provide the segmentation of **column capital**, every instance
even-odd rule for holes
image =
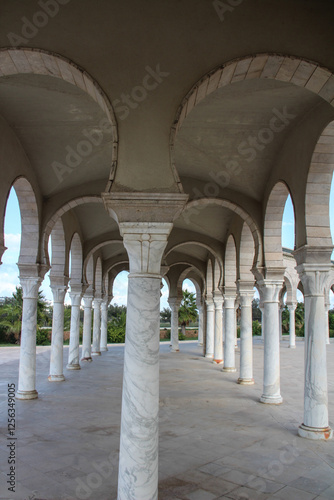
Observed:
[[[94,297],[93,306],[94,309],[99,308],[100,308],[102,303],[103,299],[98,297]]]
[[[83,298],[84,308],[90,308],[92,307],[93,297],[94,296],[90,296],[84,295]]]
[[[68,287],[69,277],[65,276],[60,276],[50,275],[50,286],[53,296],[53,302],[56,303],[63,303],[66,293]]]
[[[258,283],[259,289],[260,287],[262,298],[261,296],[261,301],[264,305],[264,303],[279,302],[279,294],[283,286],[283,277],[282,280],[264,279]]]
[[[294,312],[297,306],[297,302],[289,302],[289,303],[287,302],[286,304],[288,309],[290,312]]]
[[[213,300],[215,308],[216,309],[222,309],[224,300],[224,298],[221,292],[219,291],[215,291],[213,295]]]
[[[106,300],[102,300],[101,305],[101,310],[107,310],[108,308],[108,304]]]
[[[159,193],[137,192],[111,192],[109,193],[102,193],[102,198],[106,209],[112,218],[116,220],[119,225],[128,221],[132,221],[132,223],[141,222],[147,223],[149,222],[172,223],[180,214],[183,210],[188,200],[188,195],[177,193]]]
[[[182,299],[178,297],[172,297],[168,298],[168,303],[171,309],[174,308],[179,308],[181,303],[181,301]]]
[[[71,306],[80,306],[81,302],[82,294],[77,292],[73,292],[72,289],[69,293],[69,294],[71,301]]]
[[[129,256],[130,270],[130,276],[139,275],[149,275],[161,279],[161,260],[167,243],[167,239],[173,226],[172,223],[158,222],[124,222],[119,225],[121,234],[123,237],[123,242]]]
[[[244,281],[238,280],[237,283],[237,289],[239,296],[251,294],[253,297],[254,293],[254,280],[250,281]]]
[[[25,278],[20,277],[20,284],[22,288],[22,291],[23,299],[38,299],[38,292],[42,281],[42,277],[23,277]]]

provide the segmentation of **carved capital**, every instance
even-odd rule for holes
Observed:
[[[120,224],[120,231],[123,238],[124,245],[129,256],[130,268],[130,275],[140,274],[141,275],[154,275],[160,278],[161,266],[161,262],[164,250],[167,244],[167,239],[172,227],[172,223],[148,222],[139,222],[135,223],[129,222],[124,222]]]

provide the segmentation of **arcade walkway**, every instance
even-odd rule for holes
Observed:
[[[292,500],[334,499],[334,442],[313,441],[297,437],[297,429],[303,417],[303,342],[298,340],[296,350],[288,349],[288,341],[281,342],[281,388],[284,404],[279,406],[259,404],[258,400],[262,393],[263,345],[254,343],[254,386],[241,386],[236,384],[238,373],[222,373],[220,368],[201,356],[201,349],[194,343],[181,343],[181,353],[170,354],[168,344],[161,345],[159,499],[210,500],[221,498],[258,500],[271,499]],[[31,499],[69,499],[114,500],[116,495],[123,353],[123,346],[109,346],[109,351],[89,364],[83,364],[80,371],[65,371],[66,383],[48,383],[50,347],[37,347],[37,387],[39,399],[28,401],[16,401],[17,420],[16,469],[16,494],[8,494],[6,482],[8,451],[5,439],[0,440],[0,498],[20,500]],[[17,382],[18,368],[18,348],[0,348],[1,379],[0,406],[2,435],[7,431],[7,402],[5,396],[8,383]],[[334,415],[334,343],[327,346],[329,391],[329,415]],[[237,367],[240,355],[237,350]]]

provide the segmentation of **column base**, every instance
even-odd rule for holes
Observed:
[[[51,373],[48,377],[48,380],[51,382],[60,382],[65,381],[65,379],[64,375],[51,375]]]
[[[289,348],[296,348],[296,345],[289,345]]]
[[[252,378],[249,379],[245,378],[238,378],[237,383],[241,385],[253,385],[254,383],[254,379]]]
[[[69,370],[80,370],[81,368],[79,364],[69,364],[65,367]]]
[[[213,354],[205,354],[205,358],[213,359]]]
[[[213,363],[217,364],[221,364],[225,361],[221,359],[222,360],[218,360],[214,359],[213,362]]]
[[[85,358],[81,358],[81,362],[85,361],[90,362],[92,362],[92,357],[83,357]]]
[[[19,400],[26,400],[37,399],[38,397],[38,393],[36,390],[30,391],[22,391],[18,390],[16,393],[16,399]]]
[[[181,350],[172,348],[171,349],[170,353],[171,352],[178,352]]]
[[[203,342],[198,342],[197,346],[198,345],[199,346],[203,346]]]
[[[277,405],[282,403],[283,402],[283,398],[280,396],[268,396],[262,395],[259,400],[261,403],[268,404],[273,404]]]
[[[225,367],[221,370],[224,372],[235,372],[237,371],[235,367]]]
[[[101,352],[100,351],[98,352],[92,352],[91,355],[94,356],[101,356]]]
[[[303,424],[301,424],[298,429],[298,435],[301,437],[314,440],[327,440],[332,439],[333,435],[333,430],[329,427],[324,428],[320,428],[310,427]]]
[[[101,352],[105,352],[109,350],[108,349],[107,347],[101,347],[100,350]]]

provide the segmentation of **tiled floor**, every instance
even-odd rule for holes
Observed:
[[[303,342],[298,341],[296,350],[290,350],[285,340],[281,346],[281,386],[284,403],[278,406],[264,405],[258,402],[262,387],[263,345],[256,343],[254,347],[254,374],[256,382],[255,386],[241,386],[235,383],[239,373],[226,373],[201,356],[201,350],[193,343],[182,343],[180,353],[170,353],[167,344],[161,344],[159,500],[179,499],[188,500],[236,499],[263,500],[267,499],[290,500],[334,499],[334,441],[326,442],[310,441],[297,437],[297,428],[303,417]],[[49,383],[47,379],[49,364],[50,348],[39,346],[37,360],[37,378],[38,400],[16,402],[17,421],[16,442],[16,493],[9,493],[6,475],[9,471],[7,440],[7,383],[17,383],[18,365],[18,348],[0,348],[1,380],[0,412],[1,418],[0,466],[0,498],[20,500],[33,499],[76,499],[107,500],[116,499],[123,350],[122,346],[109,346],[109,351],[89,364],[84,364],[80,371],[65,371],[66,383]],[[327,347],[328,357],[330,417],[334,422],[334,343]],[[65,348],[64,364],[66,364],[68,348]]]

